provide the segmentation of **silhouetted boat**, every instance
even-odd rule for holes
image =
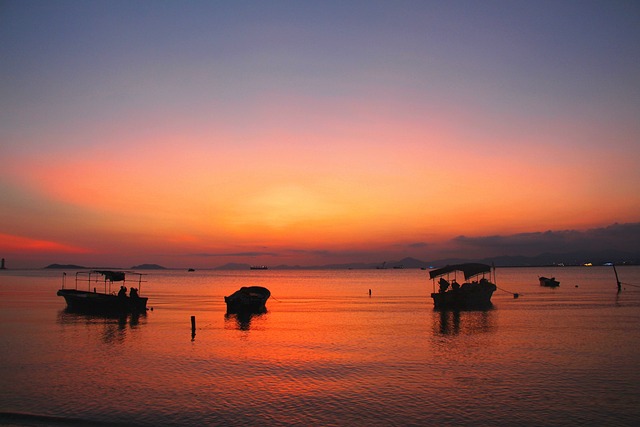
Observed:
[[[139,296],[139,292],[143,274],[133,272],[98,270],[76,272],[75,289],[65,289],[66,273],[63,273],[63,281],[62,288],[57,291],[57,295],[65,298],[68,310],[72,311],[88,313],[113,314],[145,313],[148,298]],[[126,293],[127,274],[137,276],[132,282],[138,285],[138,288],[131,288],[128,297]],[[99,293],[96,286],[91,291],[92,279],[94,284],[98,281],[97,276],[104,280],[104,291]],[[117,282],[121,285],[118,294],[111,289],[113,282]],[[88,290],[78,290],[78,284],[86,281]]]
[[[250,266],[250,269],[253,270],[266,270],[269,268],[265,265],[257,265],[255,266]]]
[[[497,289],[496,285],[483,276],[488,273],[491,278],[491,266],[478,263],[464,263],[466,264],[449,265],[445,267],[431,270],[430,277],[433,281],[434,285],[434,291],[431,295],[434,301],[434,307],[437,309],[479,309],[491,307],[491,299],[493,292]],[[458,272],[463,273],[465,281],[462,285],[457,283],[455,276]],[[439,291],[435,293],[435,279],[440,277],[439,283]],[[470,281],[469,280],[481,275],[483,277],[479,280]],[[448,279],[452,273],[454,277],[450,283]],[[447,279],[443,278],[446,274]]]
[[[252,286],[248,287],[243,287],[229,296],[225,296],[225,302],[227,305],[227,313],[260,313],[266,311],[266,303],[271,294],[269,290],[266,288],[258,286]]]
[[[555,277],[549,278],[540,275],[539,280],[541,286],[550,287],[558,287],[560,283],[558,282],[560,281],[555,280]]]

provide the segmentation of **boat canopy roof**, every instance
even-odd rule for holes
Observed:
[[[491,270],[491,266],[485,264],[477,263],[466,263],[462,264],[448,265],[444,267],[436,269],[430,271],[430,277],[431,279],[448,274],[452,272],[460,271],[464,273],[465,280],[483,273],[489,273]]]
[[[141,281],[141,278],[146,274],[129,271],[125,271],[103,270],[92,270],[87,272],[83,271],[76,273],[76,276],[81,275],[88,275],[90,276],[95,273],[104,276],[105,280],[112,282],[116,282],[125,281],[127,274],[137,276],[137,281]]]
[[[104,279],[108,280],[112,282],[123,281],[125,280],[125,272],[119,271],[96,270],[95,270],[93,272],[101,274],[106,278]]]

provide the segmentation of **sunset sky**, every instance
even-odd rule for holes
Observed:
[[[53,263],[110,266],[156,263],[170,267],[213,267],[228,263],[317,265],[348,262],[374,262],[411,256],[426,260],[451,256],[536,255],[541,235],[568,236],[640,221],[640,1],[10,1],[0,2],[0,254],[10,267],[38,267]],[[521,242],[516,248],[494,242]]]

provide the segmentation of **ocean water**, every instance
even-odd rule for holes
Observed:
[[[640,267],[617,267],[624,289],[618,294],[612,267],[498,268],[496,272],[498,291],[493,295],[493,309],[482,311],[434,312],[428,272],[419,270],[254,271],[151,271],[141,289],[151,309],[143,316],[116,318],[66,313],[64,299],[55,295],[63,277],[61,270],[0,271],[0,425],[249,425],[385,426],[470,425],[495,426],[638,425],[640,414]],[[265,314],[242,319],[226,315],[223,297],[246,285],[266,286],[273,292]],[[554,276],[562,283],[555,289],[539,287],[538,275]],[[196,335],[191,334],[191,316],[196,316]],[[67,287],[73,279],[73,271],[67,271]]]

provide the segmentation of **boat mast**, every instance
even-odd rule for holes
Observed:
[[[493,278],[492,282],[495,284],[497,284],[496,277],[496,271],[494,263],[492,261],[492,266]]]

